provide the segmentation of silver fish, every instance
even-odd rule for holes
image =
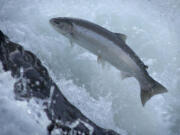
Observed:
[[[126,39],[126,35],[119,33],[114,33],[98,25],[88,21],[76,18],[60,17],[56,18],[54,18],[50,19],[50,24],[60,33],[69,39],[71,43],[75,42],[82,47],[88,50],[94,54],[98,56],[98,60],[102,59],[108,62],[115,67],[120,70],[123,78],[131,77],[135,77],[138,81],[140,85],[141,91],[141,100],[143,107],[147,101],[154,95],[167,92],[167,89],[159,83],[152,78],[148,73],[146,69],[148,68],[140,59],[131,48],[127,45],[125,41]]]

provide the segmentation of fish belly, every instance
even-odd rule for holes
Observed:
[[[134,62],[132,58],[118,45],[117,45],[112,41],[101,35],[89,30],[77,28],[80,29],[73,35],[73,39],[77,44],[93,53],[94,54],[101,57],[104,60],[108,62],[114,66],[121,71],[126,72],[133,73],[138,71],[139,69],[138,65]]]

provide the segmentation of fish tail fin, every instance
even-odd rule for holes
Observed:
[[[149,99],[155,95],[160,94],[167,92],[169,91],[162,85],[156,81],[151,78],[149,79],[151,80],[150,84],[145,84],[142,82],[140,82],[141,90],[141,96],[140,94],[141,98],[141,100],[143,107],[145,104]]]

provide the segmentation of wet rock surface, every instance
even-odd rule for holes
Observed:
[[[49,134],[53,133],[54,130],[58,130],[59,135],[91,135],[89,134],[96,135],[119,135],[119,134],[111,130],[104,129],[98,126],[81,113],[78,109],[69,102],[63,95],[60,90],[54,82],[49,75],[47,70],[42,64],[40,60],[31,52],[23,49],[21,45],[11,42],[7,36],[0,31],[0,60],[3,66],[4,71],[10,71],[12,76],[17,80],[14,85],[14,91],[16,100],[28,100],[31,98],[37,98],[43,101],[44,111],[46,112],[47,116],[51,122],[51,123],[47,128]]]

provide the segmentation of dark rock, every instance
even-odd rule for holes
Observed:
[[[48,117],[52,122],[47,128],[49,135],[55,129],[59,130],[61,134],[66,135],[64,134],[79,135],[91,135],[89,134],[98,135],[117,135],[119,134],[111,130],[104,129],[98,126],[86,117],[73,105],[65,98],[57,86],[53,81],[49,75],[47,69],[42,65],[40,60],[32,53],[29,51],[24,50],[22,46],[18,44],[11,42],[6,35],[4,35],[0,30],[0,60],[2,63],[4,71],[11,71],[12,77],[17,78],[18,81],[14,83],[14,90],[17,100],[28,100],[33,97],[44,100],[45,111]]]

